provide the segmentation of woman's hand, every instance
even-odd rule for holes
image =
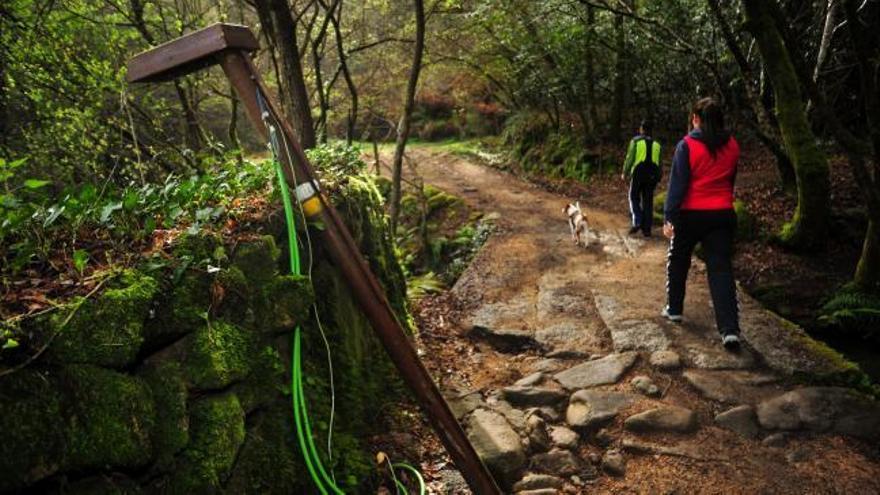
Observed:
[[[674,226],[669,222],[665,222],[664,226],[663,227],[663,233],[666,238],[671,239],[673,238],[674,234]]]

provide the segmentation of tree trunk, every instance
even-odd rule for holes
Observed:
[[[727,46],[737,63],[749,105],[757,120],[756,131],[760,140],[774,154],[782,188],[786,191],[792,193],[796,191],[796,177],[791,160],[779,144],[780,138],[778,131],[772,124],[767,110],[761,102],[761,97],[758,90],[754,84],[755,76],[751,66],[741,49],[720,7],[718,0],[707,0],[708,6],[718,25]]]
[[[847,27],[858,63],[861,98],[864,109],[874,161],[873,174],[862,161],[850,162],[857,182],[865,199],[869,220],[862,251],[853,280],[854,285],[861,291],[880,293],[880,98],[878,84],[876,77],[880,68],[880,51],[876,29],[868,23],[862,23],[858,12],[859,2],[854,0],[844,0],[843,8],[847,19]]]
[[[290,107],[290,117],[303,149],[313,148],[316,144],[316,140],[308,93],[300,61],[296,27],[296,23],[293,17],[287,0],[256,0],[255,4],[262,25],[274,39],[274,44],[281,58],[282,78],[284,82],[281,86],[288,92],[286,96]]]
[[[399,122],[393,163],[391,201],[390,209],[391,225],[391,232],[395,234],[399,215],[401,196],[402,163],[411,123],[411,116],[414,105],[417,86],[422,63],[422,57],[424,48],[425,28],[425,21],[423,0],[413,0],[416,25],[416,37],[414,49],[413,60],[408,82],[403,114]]]
[[[339,12],[338,17],[335,16],[331,17],[331,22],[334,29],[336,44],[340,67],[350,96],[350,109],[348,114],[346,138],[347,143],[350,147],[354,139],[355,132],[358,113],[358,92],[350,71],[348,66],[347,55],[344,48],[343,39],[340,27],[340,20],[342,13],[342,6],[340,1]]]
[[[793,218],[784,227],[779,236],[783,243],[791,248],[808,249],[819,247],[827,234],[829,221],[829,171],[826,157],[820,149],[807,120],[798,79],[791,57],[783,42],[781,35],[764,0],[743,0],[749,30],[755,38],[764,61],[764,67],[773,87],[775,99],[775,109],[784,144],[793,163],[797,180],[797,205]]]
[[[853,279],[853,284],[859,291],[871,293],[876,293],[880,292],[880,223],[869,221],[864,240],[861,254]]]
[[[587,102],[587,115],[589,118],[589,127],[588,132],[593,139],[598,125],[598,119],[595,92],[596,81],[595,74],[594,57],[592,48],[593,38],[595,31],[595,14],[594,7],[587,5],[588,45],[585,50],[585,62]]]
[[[609,140],[616,143],[621,141],[623,120],[625,84],[624,78],[626,66],[625,40],[623,16],[618,14],[614,20],[616,55],[616,65],[615,76],[613,86],[613,99],[612,108],[609,125]]]
[[[838,0],[828,0],[827,5],[827,9],[818,53],[815,67],[813,73],[813,79],[814,83],[818,84],[821,76],[821,73],[829,57],[830,51],[839,4]],[[809,113],[814,103],[811,98],[807,104],[807,112]]]

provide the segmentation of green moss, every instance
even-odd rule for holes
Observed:
[[[314,295],[310,281],[307,277],[294,275],[278,276],[265,286],[262,292],[262,300],[256,309],[260,326],[264,331],[272,333],[285,332],[290,332],[296,324],[300,324],[310,319],[310,308],[314,301]]]
[[[180,363],[168,361],[150,367],[143,373],[143,377],[151,392],[156,407],[156,424],[153,435],[153,442],[155,457],[155,469],[164,470],[171,466],[173,456],[184,448],[189,441],[189,418],[187,414],[187,392],[183,374]]]
[[[270,282],[277,273],[277,265],[280,253],[274,238],[270,236],[263,236],[259,240],[242,244],[237,247],[234,254],[232,264],[241,270],[251,287],[258,288]]]
[[[287,371],[278,352],[274,347],[266,346],[255,357],[251,371],[245,381],[235,386],[234,390],[244,411],[248,413],[258,408],[279,400],[287,404],[283,398],[288,389],[286,378]]]
[[[300,455],[293,443],[294,433],[291,428],[290,411],[285,403],[279,403],[265,412],[257,415],[249,429],[234,469],[226,486],[226,492],[233,493],[285,494],[308,493],[310,488],[306,483]]]
[[[55,313],[50,319],[50,332],[58,331],[58,336],[50,349],[51,356],[56,360],[67,363],[87,363],[110,367],[123,367],[133,362],[144,340],[144,322],[148,315],[153,298],[159,288],[154,278],[130,270],[123,273],[109,288],[92,300],[76,299],[64,310]],[[80,306],[68,323],[64,325],[70,311]]]
[[[237,266],[231,266],[218,272],[214,280],[214,290],[220,290],[222,297],[216,308],[212,308],[218,316],[242,326],[253,327],[255,322],[255,317],[250,308],[250,301],[252,297],[252,291],[244,274]]]
[[[757,227],[754,216],[749,212],[745,204],[739,200],[734,201],[734,208],[737,219],[737,225],[736,238],[742,240],[750,240],[755,238],[757,234]]]
[[[191,443],[181,455],[180,463],[174,473],[171,482],[171,493],[179,494],[215,492],[219,489],[230,473],[239,450],[245,438],[244,414],[237,398],[234,394],[226,394],[205,398],[194,403],[191,409]]]
[[[255,352],[256,345],[254,333],[222,320],[208,322],[191,336],[184,370],[188,382],[195,388],[200,390],[219,389],[241,380],[248,375]]]
[[[66,450],[67,466],[74,469],[101,468],[108,465],[123,468],[132,468],[146,465],[152,459],[153,447],[151,439],[155,424],[156,414],[150,390],[142,379],[89,365],[73,365],[63,371],[63,387],[70,392],[69,416],[65,418],[67,433],[67,446]]]
[[[42,479],[57,472],[62,467],[64,454],[65,436],[60,389],[53,376],[45,371],[34,368],[27,368],[20,371],[0,378],[0,474],[0,492],[18,489],[31,482]]]
[[[216,234],[203,231],[197,234],[191,235],[186,235],[178,239],[173,248],[173,254],[176,259],[181,260],[188,260],[192,263],[197,263],[201,261],[213,259],[218,252],[218,248],[222,249],[222,239]]]
[[[209,309],[211,302],[211,277],[202,272],[188,271],[182,275],[178,283],[174,286],[170,300],[171,310],[170,318],[163,318],[165,326],[161,331],[167,334],[185,334],[193,331],[204,323],[204,315]]]

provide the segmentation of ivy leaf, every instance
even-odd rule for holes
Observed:
[[[46,186],[50,184],[51,182],[47,180],[28,179],[23,182],[24,187],[28,189],[38,189]]]

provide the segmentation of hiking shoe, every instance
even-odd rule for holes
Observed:
[[[640,226],[634,226],[629,229],[629,235],[632,235],[638,232],[641,228]]]
[[[722,343],[724,347],[728,350],[738,350],[740,346],[740,340],[738,334],[734,332],[729,332],[722,335]]]
[[[683,319],[682,314],[673,314],[669,312],[669,307],[667,306],[662,310],[661,315],[670,321],[676,323],[681,323]]]

